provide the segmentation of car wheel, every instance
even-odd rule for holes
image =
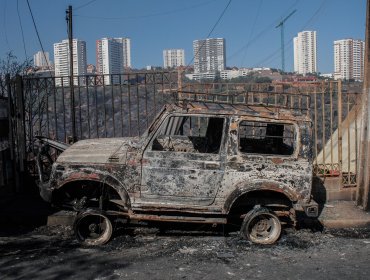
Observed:
[[[276,242],[279,238],[281,233],[281,223],[278,217],[272,212],[265,208],[259,207],[261,208],[255,208],[249,212],[245,217],[242,224],[240,233],[242,237],[254,243],[259,244],[272,244]]]
[[[107,243],[110,239],[112,235],[113,229],[111,222],[107,216],[103,212],[91,209],[78,214],[74,223],[74,229],[75,235],[77,239],[81,244],[86,245],[101,245]]]

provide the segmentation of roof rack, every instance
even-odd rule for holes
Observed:
[[[257,106],[280,109],[284,109],[296,111],[300,111],[302,113],[307,113],[310,108],[311,97],[307,94],[295,93],[260,91],[251,91],[253,90],[235,93],[218,93],[200,92],[179,90],[177,93],[177,100],[179,103],[202,102],[220,104],[240,105]]]

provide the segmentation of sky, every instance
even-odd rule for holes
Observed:
[[[73,37],[86,41],[88,63],[95,64],[95,40],[107,37],[131,37],[132,67],[139,69],[148,65],[155,66],[163,66],[163,49],[184,48],[186,64],[191,64],[193,56],[192,40],[210,38],[226,38],[226,66],[231,67],[262,67],[281,68],[281,42],[280,29],[276,27],[282,19],[289,15],[292,11],[297,10],[285,23],[285,71],[293,71],[293,39],[299,31],[313,30],[317,31],[317,56],[318,72],[325,73],[333,72],[333,41],[347,38],[364,39],[365,30],[366,0],[209,0],[67,0],[28,0],[44,50],[50,53],[51,60],[53,60],[53,44],[67,38],[67,26],[64,13],[70,4],[73,9]],[[32,59],[34,54],[41,49],[26,0],[0,0],[0,59],[5,58],[7,52],[11,51],[21,62],[27,57]]]

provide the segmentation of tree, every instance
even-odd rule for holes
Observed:
[[[26,95],[24,93],[22,102],[23,108],[19,108],[19,101],[17,95],[13,93],[19,85],[17,81],[18,80],[17,75],[23,76],[33,73],[32,60],[19,61],[12,51],[6,53],[5,58],[0,58],[0,96],[4,96],[6,97],[10,94],[7,90],[8,84],[7,86],[6,76],[9,75],[12,92],[10,100],[13,107],[9,109],[9,113],[18,110],[22,110],[23,116],[23,120],[25,127],[26,139],[31,139],[31,134],[35,131],[41,132],[45,125],[45,121],[43,120],[44,114],[38,114],[35,112],[44,112],[46,107],[46,103],[45,101],[47,93],[34,90],[29,90]],[[26,141],[28,146],[26,147],[27,151],[32,150],[33,145],[30,141]],[[18,118],[20,114],[16,114],[17,118]]]
[[[31,64],[32,61],[26,59],[25,61],[21,62],[18,61],[16,56],[14,55],[12,51],[8,51],[10,52],[7,52],[5,57],[4,59],[0,59],[0,79],[4,79],[7,74],[9,74],[11,79],[17,75],[25,75],[30,68],[32,67]]]

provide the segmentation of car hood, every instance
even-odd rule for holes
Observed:
[[[84,140],[79,141],[74,144],[64,151],[57,159],[57,163],[89,163],[94,164],[98,163],[119,162],[121,163],[126,161],[127,152],[128,150],[137,149],[141,146],[139,142],[139,138],[133,137],[128,138],[104,138]]]

